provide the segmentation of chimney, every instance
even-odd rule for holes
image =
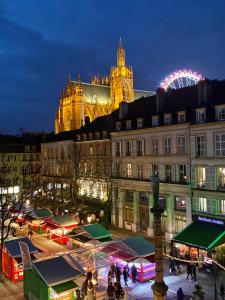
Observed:
[[[122,101],[121,103],[120,101],[119,108],[119,118],[120,120],[124,118],[127,114],[128,112],[128,103],[124,101]]]

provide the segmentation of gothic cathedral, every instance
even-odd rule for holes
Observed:
[[[78,129],[85,124],[84,123],[87,116],[90,121],[100,116],[108,114],[119,107],[119,103],[122,101],[130,102],[143,96],[151,95],[151,92],[138,90],[134,90],[133,85],[133,71],[131,67],[127,67],[125,63],[125,50],[120,39],[119,47],[117,51],[117,66],[111,68],[110,75],[102,78],[95,76],[92,79],[91,83],[85,83],[80,81],[80,78],[76,81],[68,79],[66,88],[62,91],[58,110],[55,121],[55,133],[56,133]]]

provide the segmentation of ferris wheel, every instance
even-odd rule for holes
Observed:
[[[169,89],[176,89],[194,85],[195,85],[199,82],[198,81],[205,79],[201,75],[193,71],[184,69],[185,70],[179,70],[169,74],[161,83],[159,87],[167,91]]]

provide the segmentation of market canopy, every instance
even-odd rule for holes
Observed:
[[[138,257],[144,257],[149,256],[155,254],[155,247],[151,242],[147,241],[144,237],[140,236],[135,236],[122,240],[122,243],[129,247],[130,249],[136,253]]]
[[[92,237],[90,238],[97,239],[110,238],[112,236],[110,232],[101,225],[97,223],[95,224],[91,224],[82,226],[82,229],[86,232]]]
[[[221,225],[219,225],[209,222],[204,222],[194,221],[185,228],[172,239],[172,241],[178,243],[187,245],[193,247],[203,249],[209,251],[219,245],[220,245],[225,242],[225,226]]]
[[[77,224],[74,218],[68,215],[56,215],[58,216],[53,216],[45,220],[47,222],[55,224],[58,226],[63,227],[75,225]]]
[[[11,240],[5,241],[4,244],[6,249],[10,255],[10,256],[14,258],[23,256],[21,254],[19,243],[19,242],[23,242],[27,244],[30,252],[31,254],[34,253],[38,252],[38,250],[28,238],[24,237],[25,238],[18,238]]]
[[[53,216],[52,212],[47,209],[43,208],[35,208],[33,211],[33,215],[37,217],[37,218],[41,218],[41,219],[43,218],[47,218]]]

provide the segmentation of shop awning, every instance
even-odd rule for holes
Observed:
[[[21,254],[19,243],[19,242],[23,242],[27,244],[28,247],[31,254],[34,253],[38,252],[38,250],[34,245],[28,238],[24,237],[22,238],[18,238],[6,241],[4,243],[6,249],[10,255],[10,256],[14,258],[23,256]]]
[[[111,233],[101,225],[97,223],[95,224],[91,224],[82,226],[83,230],[88,233],[91,237],[91,238],[96,239],[100,239],[107,238],[111,237]]]
[[[77,285],[73,282],[75,281],[68,281],[66,282],[52,286],[52,287],[55,291],[57,294],[73,289],[77,287]]]
[[[60,227],[74,226],[77,225],[77,224],[73,217],[72,217],[68,215],[58,215],[44,220],[47,221],[45,222],[56,225]]]
[[[219,245],[220,245],[225,242],[225,226],[221,225],[219,225],[207,222],[202,222],[197,221],[193,222],[185,228],[172,239],[173,242],[176,242],[182,244],[209,251]]]
[[[132,251],[136,252],[138,257],[144,257],[149,256],[155,254],[155,246],[150,242],[141,236],[135,236],[122,240],[122,243],[129,247]]]

